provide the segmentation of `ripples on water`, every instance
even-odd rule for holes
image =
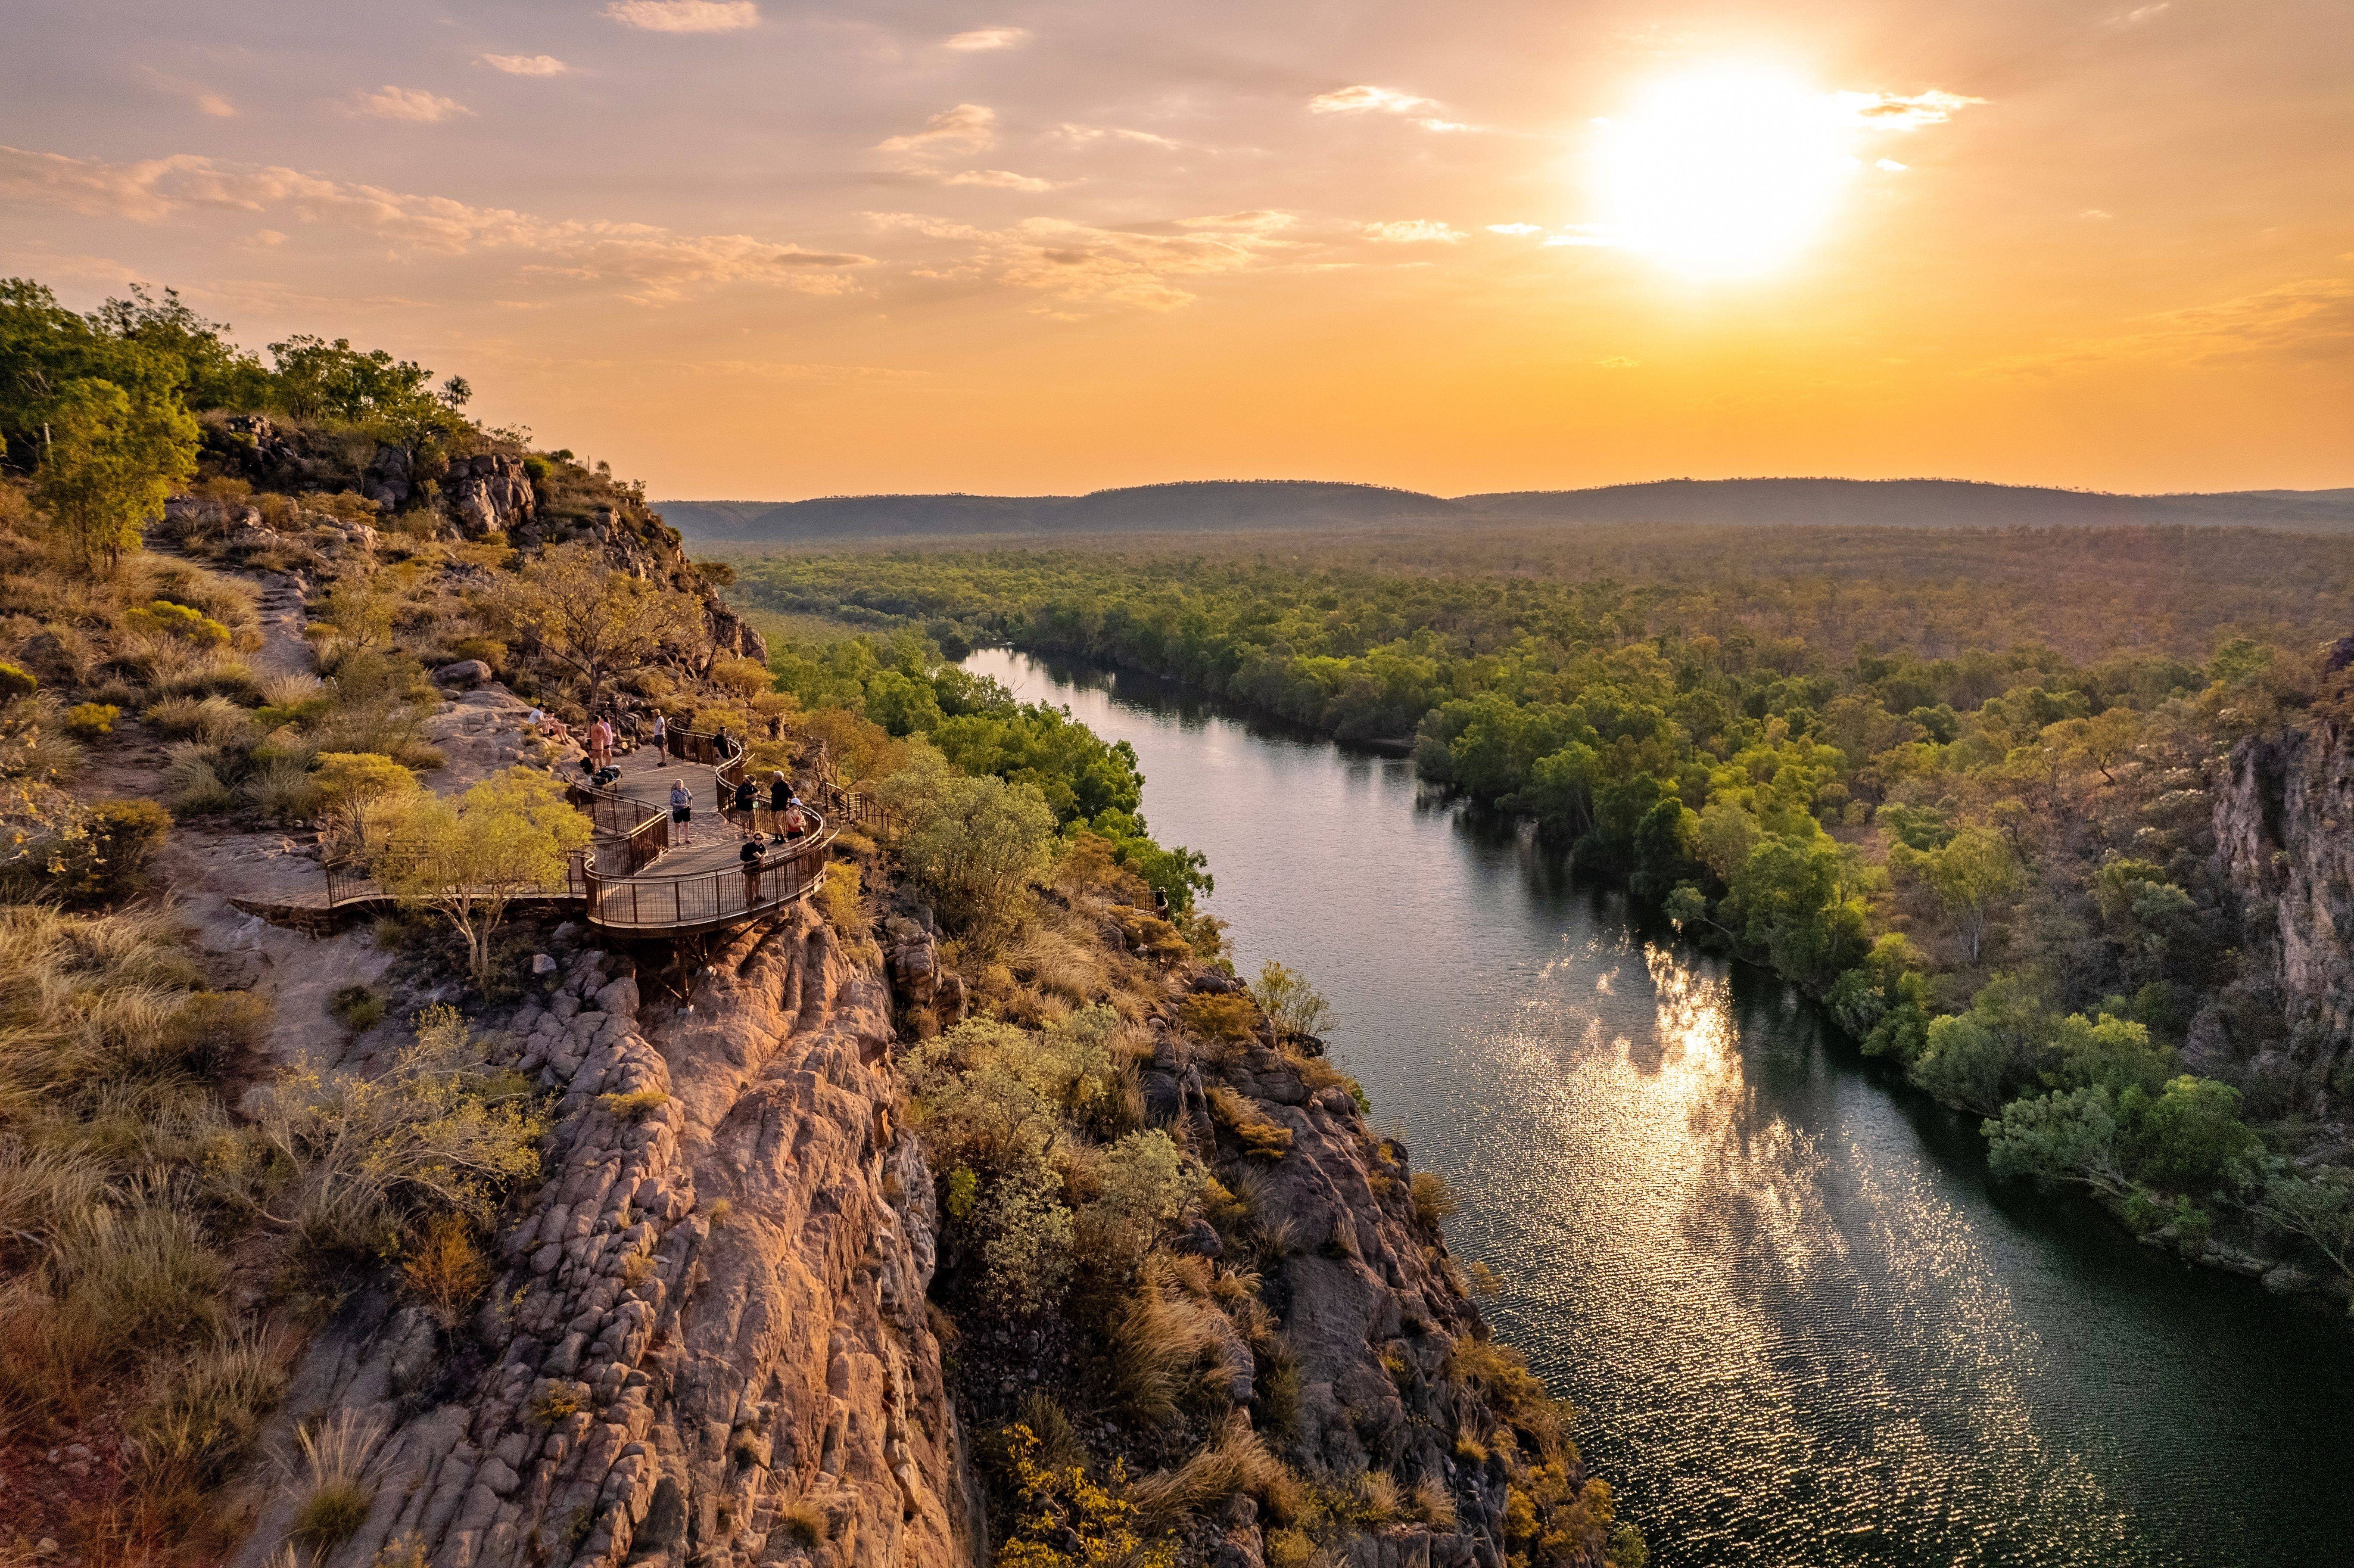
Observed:
[[[2084,1208],[1988,1187],[1975,1128],[1902,1092],[1821,1033],[1813,1012],[1771,978],[1636,938],[1614,900],[1576,885],[1522,834],[1473,821],[1419,792],[1407,767],[1248,726],[1152,688],[989,652],[969,663],[1137,746],[1156,833],[1208,853],[1242,969],[1273,957],[1303,969],[1335,1002],[1334,1053],[1426,1166],[1447,1173],[1466,1198],[1449,1240],[1506,1280],[1491,1315],[1555,1390],[1581,1407],[1581,1443],[1669,1568],[1691,1564],[2319,1564],[2354,1562],[2342,1538],[2354,1486],[2354,1340],[2226,1278],[2189,1271],[2139,1250]]]

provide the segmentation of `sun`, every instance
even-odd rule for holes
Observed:
[[[1628,114],[1600,122],[1596,173],[1599,214],[1594,241],[1638,252],[1694,280],[1740,280],[1784,268],[1815,244],[1836,214],[1841,192],[1861,166],[1848,148],[1854,114],[1837,94],[1828,94],[1770,69],[1723,64],[1669,78],[1642,90]]]

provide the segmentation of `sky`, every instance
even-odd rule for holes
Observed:
[[[656,497],[768,499],[884,492],[1061,493],[1193,478],[1346,479],[1448,493],[1755,474],[1932,475],[2137,492],[2354,485],[2354,6],[2346,0],[1368,0],[793,4],[779,0],[11,0],[0,23],[0,273],[36,276],[83,308],[139,281],[171,286],[254,347],[300,331],[351,338],[469,378],[476,413],[645,480]]]

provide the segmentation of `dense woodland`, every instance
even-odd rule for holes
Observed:
[[[2147,1234],[2200,1252],[2218,1227],[2302,1247],[2345,1288],[2349,1189],[2339,1117],[2354,1081],[2295,1067],[2278,1001],[2241,967],[2238,913],[2213,867],[2211,782],[2231,744],[2341,698],[2316,648],[2348,627],[2354,546],[2281,535],[2158,530],[2055,534],[1894,535],[1726,531],[1304,543],[1281,561],[1259,548],[865,555],[746,563],[738,582],[748,605],[924,630],[949,651],[991,639],[1142,670],[1350,740],[1409,739],[1423,776],[1484,806],[1519,813],[1690,936],[1770,965],[1822,1001],[1868,1053],[1897,1060],[1925,1091],[1983,1117],[1998,1171],[2086,1186]],[[928,725],[886,684],[869,714],[888,727]]]

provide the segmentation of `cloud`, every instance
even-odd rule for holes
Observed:
[[[1320,114],[1377,112],[1402,114],[1438,108],[1437,101],[1390,89],[1368,85],[1354,85],[1319,95],[1309,101],[1309,111]]]
[[[1946,122],[1961,109],[1986,103],[1987,100],[1935,90],[1908,96],[1876,92],[1844,91],[1829,95],[1835,111],[1872,128],[1908,131]]]
[[[2082,219],[2092,221],[2110,221],[2114,217],[2112,212],[2095,207],[2083,210],[2078,216]]]
[[[239,112],[234,102],[223,95],[207,89],[201,84],[158,70],[152,67],[143,66],[139,70],[153,85],[166,92],[187,98],[200,112],[209,117],[225,119],[236,117]]]
[[[966,170],[946,175],[942,183],[953,185],[978,186],[1034,192],[1043,192],[1056,188],[1055,182],[1003,170]]]
[[[931,116],[922,132],[890,137],[878,144],[878,150],[894,153],[927,155],[946,153],[970,153],[988,149],[995,144],[996,111],[983,105],[960,104]]]
[[[200,111],[211,118],[230,118],[238,115],[239,111],[229,100],[217,93],[203,92],[196,97],[196,103]]]
[[[1542,226],[1524,222],[1493,224],[1486,226],[1489,232],[1506,236],[1523,237],[1543,232]]]
[[[476,62],[509,75],[526,77],[550,77],[567,73],[569,69],[562,60],[545,54],[532,56],[485,54],[477,57]]]
[[[695,235],[637,223],[549,219],[513,209],[480,207],[448,198],[335,181],[283,167],[229,163],[191,154],[127,164],[0,147],[0,203],[61,207],[85,215],[157,224],[210,211],[248,217],[285,215],[299,222],[387,241],[397,257],[513,255],[526,275],[615,288],[626,298],[650,302],[679,298],[695,289],[758,282],[812,292],[841,292],[854,286],[849,271],[872,262],[864,255],[823,252],[743,235]]]
[[[1467,238],[1466,233],[1440,221],[1423,219],[1366,224],[1363,228],[1364,234],[1373,241],[1388,243],[1458,243]]]
[[[1893,159],[1883,157],[1876,160],[1874,166],[1882,172],[1891,174],[1907,172],[1909,165]]]
[[[961,52],[982,52],[1020,47],[1031,41],[1033,35],[1028,29],[1013,26],[996,26],[963,32],[944,39],[944,48]]]
[[[1256,210],[1177,218],[1159,224],[1109,229],[1058,217],[1036,217],[1002,229],[981,229],[918,214],[884,213],[867,215],[879,226],[966,247],[962,255],[916,269],[916,276],[957,282],[985,279],[1046,297],[1044,313],[1067,319],[1103,310],[1172,311],[1193,302],[1195,297],[1178,281],[1249,271],[1267,265],[1291,243],[1278,236],[1295,221],[1288,213]]]
[[[602,14],[613,20],[639,29],[672,33],[716,33],[751,28],[759,23],[759,12],[754,0],[611,0]]]
[[[1628,369],[1639,367],[1641,361],[1625,356],[1610,356],[1594,362],[1597,367],[1612,369]]]
[[[2354,277],[2300,279],[2243,296],[2148,316],[2126,334],[2069,345],[2050,353],[2002,362],[1995,369],[2017,374],[2094,367],[2119,360],[2153,361],[2188,366],[2264,360],[2322,366],[2342,373],[2354,370]]]
[[[387,85],[372,92],[355,91],[343,106],[345,112],[355,116],[424,123],[439,122],[459,116],[471,115],[472,111],[455,101],[426,90]]]
[[[1108,140],[1129,141],[1166,150],[1178,150],[1184,144],[1168,137],[1150,132],[1119,127],[1097,127],[1068,122],[1055,127],[1055,133],[1076,143],[1087,144]]]
[[[2170,8],[2170,0],[2157,0],[2157,3],[2145,5],[2108,18],[2104,25],[2112,27],[2136,26],[2151,20]]]

